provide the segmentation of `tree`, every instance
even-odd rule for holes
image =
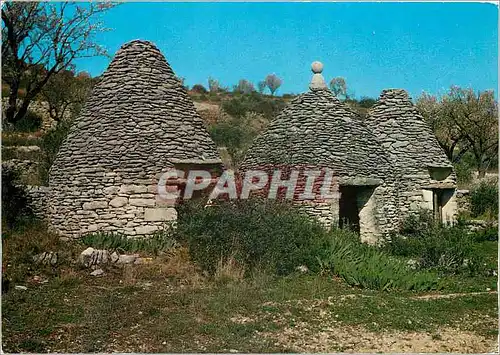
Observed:
[[[338,98],[348,99],[349,97],[347,93],[347,87],[345,79],[341,77],[336,77],[331,80],[329,84],[331,90],[334,95]]]
[[[51,76],[47,83],[41,90],[41,96],[48,105],[49,109],[49,114],[51,118],[58,122],[62,120],[66,116],[67,112],[71,112],[73,116],[78,113],[89,95],[95,82],[87,73],[81,73],[75,76],[73,72],[68,70],[64,70]]]
[[[65,2],[4,2],[2,9],[2,78],[10,87],[9,98],[5,115],[8,122],[15,123],[26,115],[30,103],[41,91],[53,75],[67,69],[72,69],[74,60],[78,58],[106,55],[104,48],[96,43],[94,39],[96,34],[105,30],[96,18],[100,14],[114,6],[110,3],[91,3],[81,4]],[[18,103],[18,91],[22,86],[26,92],[25,97]]]
[[[206,94],[208,92],[206,88],[202,85],[200,84],[196,84],[192,87],[192,91],[201,94]]]
[[[234,88],[234,91],[237,92],[245,94],[249,94],[255,91],[255,89],[252,83],[242,78]]]
[[[257,87],[258,85],[258,90],[260,94],[263,94],[264,91],[267,86],[266,81],[259,81]]]
[[[267,86],[271,92],[271,95],[274,95],[275,91],[281,86],[282,82],[283,81],[274,74],[270,74],[266,76],[265,81],[265,82]]]
[[[211,77],[209,77],[208,80],[209,91],[212,93],[215,93],[219,91],[220,90],[220,86],[219,81]]]
[[[435,97],[424,92],[417,100],[416,105],[423,117],[434,133],[441,147],[451,162],[457,163],[469,149],[469,145],[465,138],[464,134],[458,127],[448,112],[449,108],[446,108],[444,103],[440,101]]]
[[[443,95],[440,100],[424,93],[417,104],[434,131],[441,145],[454,162],[459,161],[463,154],[470,151],[474,157],[475,164],[480,177],[484,177],[487,169],[494,163],[498,156],[498,116],[497,105],[493,91],[485,91],[476,93],[471,88],[465,89],[456,86],[452,86],[447,94]]]

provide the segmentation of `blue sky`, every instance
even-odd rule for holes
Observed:
[[[159,47],[178,76],[184,77],[189,86],[199,83],[207,86],[207,78],[211,76],[217,79],[225,86],[232,87],[241,77],[256,83],[270,73],[276,73],[284,82],[277,94],[306,92],[311,77],[310,64],[317,59],[324,63],[323,75],[327,81],[336,76],[343,76],[356,97],[366,96],[377,97],[384,88],[405,88],[415,98],[424,90],[433,93],[443,93],[450,85],[469,86],[477,90],[493,89],[497,92],[498,62],[498,8],[493,4],[482,3],[125,3],[111,10],[102,17],[104,24],[113,30],[98,36],[97,41],[107,47],[110,54],[114,54],[123,43],[135,39],[151,40]],[[92,76],[101,75],[111,60],[107,58],[88,58],[77,61],[77,71],[88,71]]]

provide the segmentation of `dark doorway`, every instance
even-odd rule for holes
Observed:
[[[359,212],[357,198],[357,192],[359,189],[359,187],[351,186],[340,186],[339,191],[341,195],[339,203],[339,224],[340,228],[348,228],[354,231],[359,234],[360,230],[360,225]]]

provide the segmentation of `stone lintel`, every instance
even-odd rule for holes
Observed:
[[[186,164],[207,165],[211,165],[222,164],[222,160],[220,159],[181,159],[173,158],[169,160],[171,161],[170,162],[174,164]]]
[[[456,187],[455,185],[448,183],[438,183],[434,184],[430,184],[422,187],[422,189],[432,190],[435,189],[455,189]]]
[[[353,177],[355,178],[340,178],[339,181],[339,185],[360,186],[377,186],[382,184],[384,180],[375,178]]]

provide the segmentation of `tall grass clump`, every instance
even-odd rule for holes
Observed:
[[[82,237],[81,241],[84,245],[98,249],[104,249],[112,251],[125,252],[143,252],[156,255],[168,251],[177,246],[176,242],[172,235],[171,230],[165,230],[157,232],[151,236],[147,237],[128,237],[125,235],[117,233],[105,232],[99,232],[88,234]]]
[[[345,280],[350,285],[364,288],[380,290],[412,290],[419,291],[430,290],[439,288],[437,274],[412,270],[404,260],[390,255],[376,247],[360,242],[359,236],[349,230],[335,229],[329,233],[318,259],[321,268],[325,271],[331,272]]]
[[[318,247],[325,233],[321,225],[317,222],[312,220],[289,204],[281,202],[255,198],[247,200],[235,201],[217,201],[214,205],[206,207],[194,201],[185,204],[179,212],[178,229],[178,239],[188,246],[193,261],[213,276],[221,260],[236,263],[245,269],[247,273],[256,270],[262,270],[277,275],[284,275],[292,273],[298,266],[305,265],[311,270],[318,269],[316,258]]]

